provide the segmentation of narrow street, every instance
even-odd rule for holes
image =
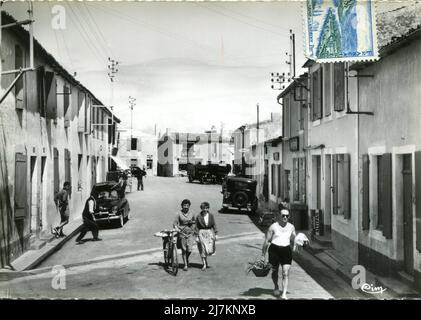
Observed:
[[[273,285],[270,277],[258,278],[246,273],[247,262],[252,261],[260,256],[263,234],[252,222],[248,215],[230,212],[223,214],[218,212],[221,205],[220,185],[202,185],[198,183],[188,183],[186,178],[165,178],[148,176],[145,181],[145,191],[135,191],[127,194],[131,208],[130,219],[123,228],[108,227],[100,230],[100,237],[104,240],[99,242],[86,241],[83,245],[76,245],[73,237],[65,246],[35,269],[24,273],[22,277],[6,282],[0,283],[0,292],[5,292],[9,297],[18,298],[135,298],[139,299],[152,298],[209,298],[276,299],[273,295]],[[186,273],[181,269],[176,277],[166,272],[162,266],[163,258],[160,238],[154,237],[154,233],[165,228],[171,228],[173,217],[183,198],[189,198],[192,203],[191,209],[197,215],[201,201],[208,201],[215,216],[219,231],[216,255],[209,258],[210,269],[202,271],[197,249],[191,256],[192,267]],[[307,273],[294,261],[291,270],[289,292],[289,298],[296,299],[356,298],[358,293],[336,275],[322,266],[307,253],[303,252],[300,259],[310,269]],[[65,289],[54,289],[52,283],[54,275],[53,267],[59,265],[65,268]],[[85,239],[92,237],[90,232]]]

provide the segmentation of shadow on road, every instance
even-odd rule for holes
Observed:
[[[250,288],[249,290],[242,293],[241,294],[242,296],[253,297],[258,297],[264,295],[273,295],[273,289],[261,288]]]

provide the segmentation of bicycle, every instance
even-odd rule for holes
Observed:
[[[178,260],[177,245],[176,247],[177,241],[177,236],[179,232],[174,229],[172,230],[162,230],[154,235],[161,237],[163,241],[164,261],[166,268],[171,270],[171,273],[176,277],[178,270]]]

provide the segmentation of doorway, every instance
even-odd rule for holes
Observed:
[[[31,234],[36,235],[39,233],[39,204],[40,204],[39,199],[39,192],[40,184],[38,183],[37,166],[37,156],[31,156],[30,159],[30,217],[30,226]]]
[[[324,181],[325,179],[324,184],[325,186],[324,191],[325,191],[323,216],[324,224],[324,228],[325,234],[326,236],[330,236],[331,229],[332,197],[332,190],[331,167],[331,155],[326,155],[325,157],[324,170],[324,176],[325,174]]]
[[[413,236],[413,222],[412,189],[412,154],[403,154],[403,165],[402,176],[403,186],[402,190],[403,194],[403,219],[404,253],[404,271],[410,275],[414,275],[414,259]]]

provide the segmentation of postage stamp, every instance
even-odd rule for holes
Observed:
[[[375,11],[374,2],[370,0],[366,1],[348,0],[350,1],[328,0],[307,0],[305,7],[305,27],[306,55],[311,59],[321,62],[360,61],[378,59]]]

